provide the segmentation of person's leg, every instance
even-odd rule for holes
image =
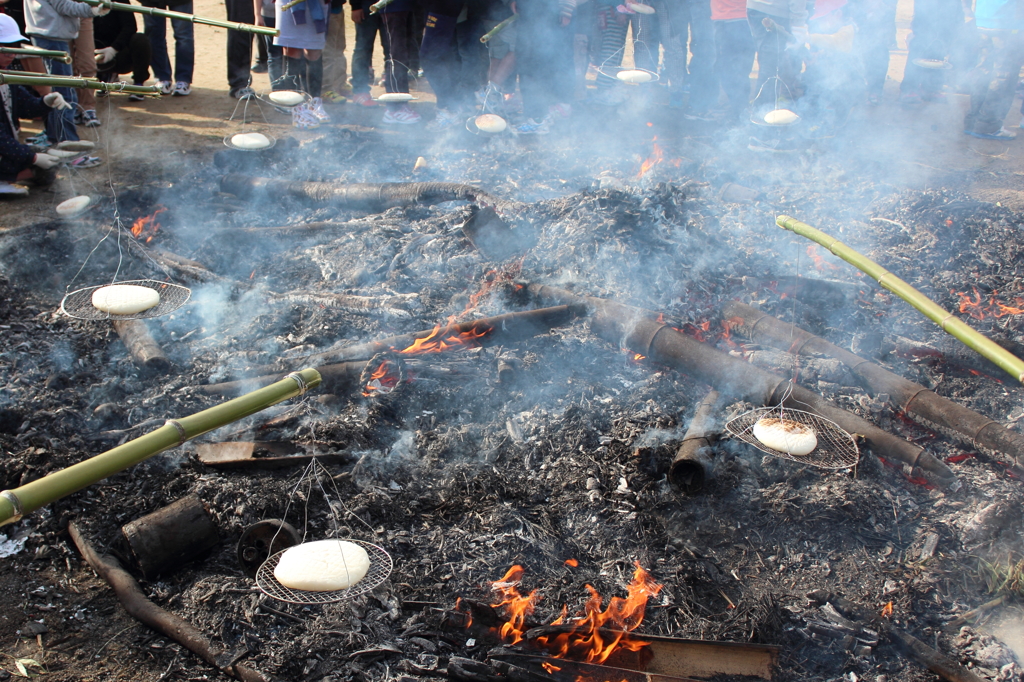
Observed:
[[[682,107],[683,88],[686,72],[686,51],[685,47],[687,23],[684,19],[687,13],[676,0],[652,0],[651,4],[655,8],[659,19],[656,25],[660,44],[664,47],[663,64],[663,75],[669,83],[670,105],[677,109]]]
[[[457,71],[459,67],[455,36],[457,17],[461,8],[461,2],[457,0],[429,0],[427,5],[426,22],[420,53],[420,62],[427,78],[435,94],[438,108],[446,111],[454,109],[459,104],[456,89]]]
[[[174,79],[176,83],[191,84],[193,76],[195,51],[194,44],[194,32],[192,22],[182,20],[172,19],[171,23],[175,42],[175,56]],[[190,0],[185,3],[169,6],[170,10],[189,14],[193,14],[193,2]]]
[[[311,97],[316,98],[320,98],[323,90],[323,77],[324,73],[323,64],[323,51],[319,50],[305,50],[305,83],[307,90]]]
[[[306,92],[305,77],[305,69],[303,49],[284,47],[284,74],[282,78],[283,89]]]
[[[632,31],[633,55],[634,65],[638,68],[657,73],[658,69],[660,48],[660,17],[657,13],[649,15],[639,13],[629,16],[629,21]]]
[[[114,70],[117,74],[131,73],[133,84],[142,85],[149,77],[151,50],[150,44],[143,34],[136,33],[130,40],[127,49],[123,50],[116,55]]]
[[[383,27],[381,33],[382,43],[390,58],[385,63],[384,79],[386,92],[391,93],[405,93],[409,92],[408,77],[409,69],[408,64],[409,52],[408,29],[408,23],[411,19],[411,12],[387,12],[382,15]]]
[[[484,32],[483,23],[480,17],[471,12],[465,21],[457,23],[455,35],[459,61],[459,67],[456,82],[456,95],[458,106],[464,108],[470,107],[473,102],[473,93],[480,88],[485,86],[487,81],[487,67],[486,47],[478,41]]]
[[[995,46],[990,61],[991,67],[986,70],[987,80],[987,88],[977,90],[981,100],[976,104],[974,91],[972,95],[973,133],[992,134],[999,132],[1012,105],[1020,71],[1024,63],[1024,36],[1011,34],[1010,32],[1001,32],[991,38]]]
[[[715,71],[728,100],[728,107],[732,117],[737,118],[744,112],[749,103],[750,95],[750,76],[752,69],[755,51],[754,41],[746,20],[713,21],[715,30],[716,60]]]
[[[715,48],[713,27],[710,17],[710,4],[708,0],[686,0],[689,7],[690,37],[689,45],[690,59],[689,64],[690,86],[689,106],[696,112],[706,112],[717,103],[718,93],[718,85],[714,75]]]
[[[597,58],[598,73],[596,83],[599,89],[610,89],[618,83],[617,79],[610,75],[621,64],[624,53],[624,48],[628,25],[628,21],[624,15],[618,13],[613,6],[600,9],[598,15],[598,23],[600,34],[600,43]]]
[[[755,44],[758,66],[758,75],[756,101],[759,107],[767,106],[767,110],[774,109],[777,100],[792,97],[791,75],[785,53],[786,40],[781,32],[767,30],[761,21],[767,17],[787,31],[789,30],[789,21],[778,17],[772,17],[756,10],[748,9],[748,22]],[[766,85],[770,79],[772,84]]]
[[[344,12],[331,13],[325,47],[323,53],[323,79],[325,91],[338,95],[348,92],[347,78],[348,65],[345,53],[346,46],[345,31],[345,19]]]
[[[356,41],[352,57],[352,86],[353,94],[370,94],[370,71],[379,15],[367,15],[355,27]]]
[[[143,16],[145,34],[150,42],[152,67],[154,78],[164,83],[172,82],[172,73],[166,41],[166,25],[167,21],[165,18],[148,15]]]
[[[77,141],[79,137],[74,122],[74,110],[78,102],[76,89],[59,87],[52,89],[61,94],[67,102],[71,105],[70,109],[59,110],[53,109],[47,115],[45,120],[44,129],[49,141],[54,144],[67,140]],[[32,36],[32,44],[42,49],[69,52],[69,42]],[[72,65],[66,64],[62,60],[44,59],[48,73],[58,76],[72,76]]]
[[[266,67],[267,65],[268,67],[269,55],[267,43],[266,36],[256,35],[255,37],[255,41],[257,52],[256,64]],[[267,72],[263,70],[258,71],[261,73]]]
[[[273,44],[273,38],[270,36],[259,36],[258,39],[263,41],[267,48],[268,60],[268,73],[272,90],[277,90],[284,89],[281,82],[283,76],[284,64],[283,48]],[[272,16],[263,16],[264,26],[272,28],[276,28],[276,18]]]
[[[229,86],[231,92],[236,92],[249,86],[251,81],[250,71],[252,63],[252,34],[244,31],[227,30],[227,78]],[[251,0],[225,0],[227,21],[251,24],[255,22],[254,6]]]
[[[97,73],[97,67],[95,59],[95,46],[93,32],[93,18],[81,18],[78,38],[71,42],[74,75],[85,78],[94,78]],[[92,111],[95,117],[96,101],[95,91],[88,88],[78,90],[80,106],[87,111]]]

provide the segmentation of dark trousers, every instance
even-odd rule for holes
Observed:
[[[44,129],[49,140],[54,143],[67,140],[75,141],[79,140],[74,121],[74,112],[78,102],[76,89],[55,86],[54,91],[60,93],[73,108],[63,110],[51,109],[45,118]],[[69,45],[67,41],[31,36],[33,45],[42,49],[69,52]],[[72,66],[60,60],[45,58],[44,62],[49,74],[57,76],[72,76]]]
[[[766,29],[762,22],[764,18],[769,18],[788,32],[791,21],[747,8],[748,24],[755,43],[758,65],[757,93],[754,100],[755,108],[767,111],[777,108],[775,105],[778,100],[795,98],[796,73],[792,58],[785,48],[786,44],[786,37],[779,32]]]
[[[412,19],[412,12],[408,11],[386,12],[382,14],[383,28],[381,35],[382,46],[389,57],[385,63],[385,88],[388,93],[405,93],[409,92],[408,77],[409,71],[410,35],[409,26]]]
[[[716,57],[714,30],[710,17],[710,4],[708,0],[683,0],[680,8],[682,12],[681,23],[689,25],[689,51],[690,55],[688,70],[690,87],[689,104],[692,109],[703,112],[713,107],[717,102],[718,84],[714,74],[714,68]]]
[[[539,121],[546,115],[552,104],[571,102],[573,90],[573,50],[574,30],[571,25],[561,26],[558,5],[546,0],[519,0],[516,7],[519,13],[516,52],[524,115]]]
[[[950,56],[957,41],[960,26],[964,23],[963,10],[959,0],[915,0],[912,27],[913,36],[909,43],[907,61],[904,77],[901,87],[901,95],[913,92],[926,95],[940,93],[946,79],[946,71],[939,69],[927,69],[914,64],[914,60],[923,59],[944,59]]]
[[[463,4],[462,0],[429,0],[426,5],[425,26],[420,51],[420,64],[436,97],[438,108],[452,110],[459,108],[462,98],[458,87],[461,64],[456,39],[456,23]]]
[[[745,19],[713,21],[716,56],[714,72],[727,98],[729,110],[734,117],[738,116],[747,108],[750,98],[750,79],[756,48],[748,23]]]
[[[889,65],[891,48],[895,45],[897,0],[868,0],[851,4],[851,14],[858,28],[854,43],[854,52],[860,59],[863,69],[868,93],[877,96],[882,94]]]
[[[149,15],[144,15],[145,33],[150,41],[152,53],[151,59],[154,76],[158,80],[191,83],[194,69],[194,57],[195,53],[193,24],[188,20],[170,19],[175,45],[175,61],[173,75],[171,69],[166,40],[166,18]],[[193,13],[193,0],[182,3],[168,4],[155,0],[144,0],[143,6],[151,6],[189,14]]]
[[[1024,63],[1024,35],[1003,31],[982,31],[982,59],[971,73],[970,88],[970,109],[965,118],[964,130],[987,134],[996,132],[1000,129],[1013,101],[1019,73]]]
[[[351,62],[351,76],[353,93],[369,93],[371,82],[371,68],[373,51],[377,33],[381,31],[382,23],[381,14],[370,14],[364,11],[364,17],[361,23],[355,24],[356,39]],[[390,55],[385,45],[384,50],[385,61],[390,60]]]
[[[227,41],[227,76],[230,90],[237,90],[248,86],[251,81],[250,71],[252,59],[252,34],[240,31],[228,30]],[[254,6],[251,0],[225,0],[228,21],[251,24],[255,22]]]
[[[127,47],[116,54],[113,63],[98,65],[98,74],[101,80],[112,82],[118,74],[132,73],[133,84],[144,84],[150,74],[151,52],[151,46],[149,41],[143,33],[137,33],[132,36]]]

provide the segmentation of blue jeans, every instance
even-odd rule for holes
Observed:
[[[155,78],[162,81],[192,83],[195,51],[193,24],[187,21],[175,19],[170,19],[175,43],[175,61],[173,79],[168,52],[166,38],[166,18],[144,15],[145,32],[150,41],[152,52],[152,67]],[[166,9],[178,12],[192,14],[194,4],[190,1],[185,3],[170,5]],[[153,6],[148,3],[142,3],[148,6]]]
[[[53,109],[46,116],[44,130],[51,143],[55,143],[67,140],[76,141],[80,139],[77,133],[74,121],[74,112],[78,102],[77,93],[74,88],[56,87],[52,89],[60,93],[71,106],[70,109],[61,110]],[[32,42],[37,48],[70,52],[68,41],[32,36]],[[58,76],[73,76],[72,65],[53,59],[45,59],[46,68],[50,74]]]

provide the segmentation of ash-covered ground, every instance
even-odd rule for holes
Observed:
[[[1020,344],[1024,290],[1018,242],[1024,214],[963,195],[952,180],[942,189],[907,189],[866,152],[845,149],[783,157],[723,153],[700,138],[661,138],[637,126],[524,146],[511,140],[462,139],[431,155],[428,172],[412,175],[418,142],[348,127],[291,149],[285,143],[265,162],[249,157],[170,167],[144,166],[79,220],[30,224],[2,236],[0,459],[0,489],[15,487],[223,400],[198,389],[286,359],[296,368],[313,352],[534,307],[520,285],[547,284],[663,312],[669,324],[735,355],[757,360],[948,462],[963,486],[942,491],[882,463],[867,450],[854,470],[826,471],[769,458],[751,447],[725,439],[716,450],[713,476],[702,493],[686,497],[666,480],[667,466],[708,386],[599,339],[582,319],[520,342],[454,350],[413,358],[410,382],[383,400],[318,390],[199,439],[287,441],[346,462],[329,465],[331,500],[298,484],[303,469],[217,471],[198,463],[194,444],[170,451],[47,507],[6,528],[0,601],[0,668],[14,673],[16,658],[38,660],[45,680],[226,680],[186,651],[131,619],[71,546],[65,528],[73,519],[101,550],[120,551],[120,526],[194,492],[208,503],[223,541],[211,554],[155,581],[141,580],[145,593],[263,672],[288,680],[441,679],[450,655],[483,657],[487,647],[441,625],[458,596],[491,601],[488,585],[516,563],[527,569],[522,588],[541,591],[537,623],[582,608],[588,583],[606,597],[622,594],[637,561],[663,586],[639,630],[649,634],[776,644],[783,650],[776,680],[935,680],[889,642],[848,652],[841,640],[808,634],[807,621],[823,619],[805,593],[827,589],[878,614],[891,601],[891,622],[990,679],[1020,679],[1024,673],[1008,648],[979,629],[944,629],[954,618],[1002,593],[1010,598],[991,618],[1019,622],[1017,573],[1007,572],[1023,553],[1019,513],[1024,487],[997,453],[976,452],[916,424],[841,371],[817,375],[808,361],[747,344],[721,322],[720,305],[737,298],[820,335],[1016,430],[1023,413],[1020,387],[847,265],[773,224],[779,212],[804,219],[878,261],[949,309],[960,310],[975,327],[1013,348]],[[241,573],[234,550],[243,528],[262,519],[286,516],[313,540],[335,533],[379,544],[393,556],[394,570],[385,585],[351,603],[301,608],[268,599]],[[125,226],[161,207],[160,228],[148,246],[202,263],[217,278],[193,283],[190,303],[147,324],[174,364],[164,376],[140,372],[108,323],[73,320],[56,310],[64,291],[121,279],[169,276],[110,230],[117,213]],[[460,203],[396,208],[370,215],[273,196],[244,201],[219,193],[219,176],[227,170],[285,179],[354,182],[441,180],[474,184],[511,203],[502,214],[528,247],[505,261],[488,260],[460,231],[472,208]],[[788,294],[782,284],[795,276],[848,283],[845,302]],[[718,415],[719,422],[759,406],[733,402]],[[593,141],[624,137],[614,153]],[[939,537],[933,555],[921,557],[930,534]],[[499,358],[514,370],[499,382]]]

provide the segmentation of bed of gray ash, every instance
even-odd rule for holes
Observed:
[[[774,459],[729,440],[718,449],[712,481],[700,495],[687,497],[667,483],[666,468],[697,404],[710,387],[597,339],[582,320],[516,344],[449,351],[417,358],[412,381],[383,401],[315,391],[200,439],[292,441],[316,452],[347,455],[328,468],[341,494],[329,505],[317,491],[292,493],[302,470],[217,472],[198,463],[192,445],[170,451],[10,525],[0,579],[0,668],[16,674],[15,658],[39,660],[48,680],[219,680],[218,672],[128,617],[70,544],[65,527],[73,518],[98,547],[117,551],[120,525],[194,492],[207,501],[224,540],[210,555],[156,581],[141,581],[148,596],[226,646],[248,648],[247,663],[284,680],[444,679],[449,656],[482,657],[487,649],[441,623],[459,596],[489,602],[489,585],[516,563],[526,568],[522,589],[539,589],[538,623],[581,608],[590,583],[606,598],[622,594],[637,561],[663,586],[639,630],[649,634],[777,644],[783,649],[776,680],[936,680],[888,643],[847,651],[839,640],[809,633],[807,621],[826,620],[805,593],[827,589],[878,613],[891,601],[893,622],[989,679],[1022,679],[1024,672],[1008,645],[1022,634],[996,622],[1019,622],[1018,583],[998,585],[994,571],[1020,561],[1023,484],[994,454],[974,452],[895,413],[842,371],[819,375],[783,353],[761,349],[727,334],[717,308],[735,297],[812,331],[1015,429],[1024,415],[1021,387],[848,266],[773,225],[776,213],[795,215],[869,255],[951,310],[968,300],[964,318],[1011,348],[1022,342],[1023,315],[993,313],[1024,295],[1019,237],[1024,215],[947,190],[908,191],[881,183],[858,183],[823,162],[801,167],[783,183],[754,165],[721,173],[669,150],[649,174],[636,178],[648,144],[633,159],[555,158],[496,141],[482,151],[436,155],[426,178],[475,183],[497,196],[522,203],[506,217],[532,246],[507,262],[490,261],[462,236],[470,207],[453,203],[358,214],[286,200],[243,201],[217,193],[220,169],[208,163],[180,177],[148,167],[133,186],[119,186],[117,209],[125,226],[164,205],[151,246],[200,262],[219,278],[193,287],[190,304],[148,324],[174,364],[162,377],[138,372],[109,324],[72,320],[56,311],[64,291],[111,280],[166,276],[107,232],[116,206],[107,198],[78,222],[37,224],[9,232],[1,241],[0,488],[12,488],[220,401],[196,389],[277,359],[527,308],[519,283],[549,284],[662,312],[674,327],[789,376],[948,462],[963,484],[956,492],[937,490],[864,452],[856,469],[829,472]],[[246,525],[286,514],[287,520],[314,539],[334,532],[379,544],[392,555],[395,569],[385,585],[351,603],[301,608],[268,599],[241,573],[234,546]],[[254,175],[346,181],[416,180],[406,153],[355,131],[314,154],[303,146],[242,169]],[[797,276],[841,281],[852,294],[842,302],[779,294],[778,282]],[[974,628],[946,629],[948,622],[998,595],[1010,598]],[[332,304],[326,293],[353,294],[381,301],[365,309]],[[727,181],[757,190],[744,204],[722,200]],[[515,378],[498,382],[497,358],[511,359]],[[338,223],[312,231],[293,228],[315,220]],[[720,421],[758,406],[732,404]]]

